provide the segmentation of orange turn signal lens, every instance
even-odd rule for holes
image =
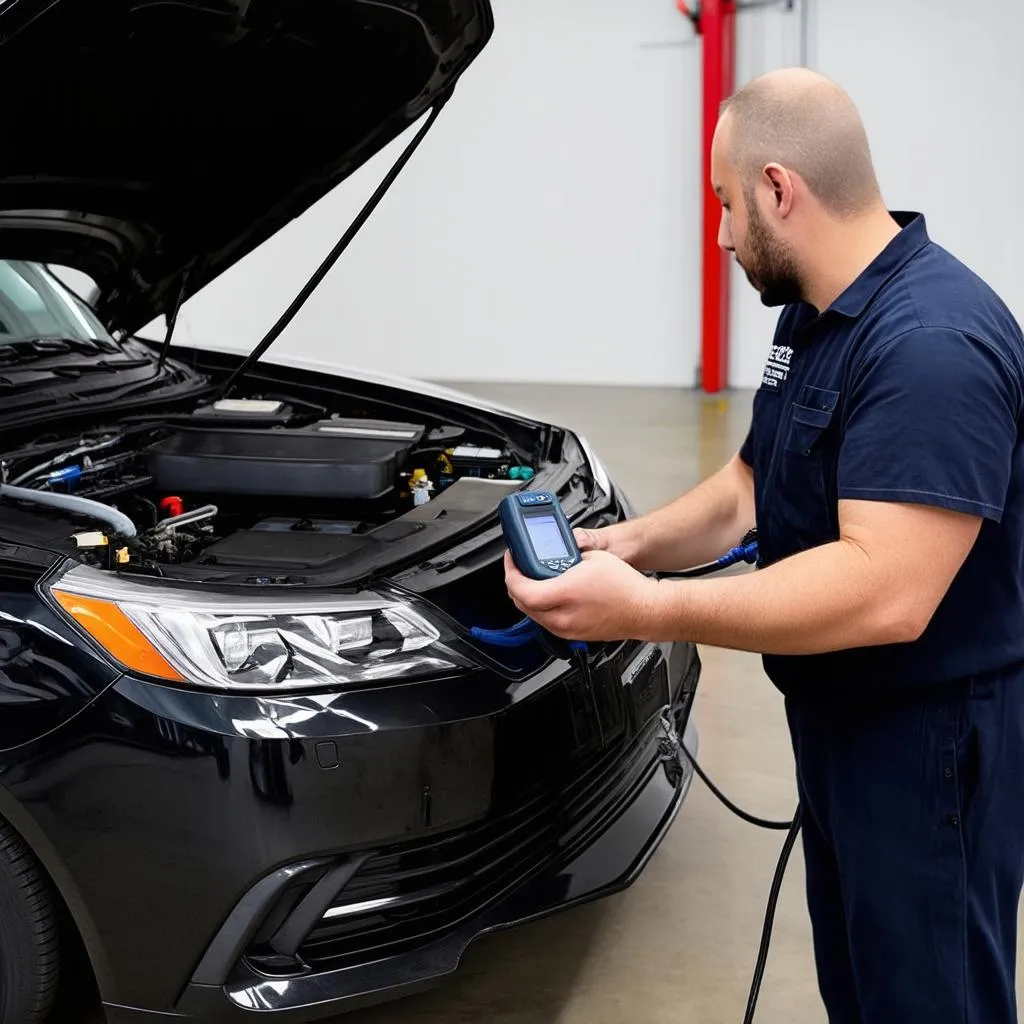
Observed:
[[[61,606],[101,647],[126,668],[151,676],[184,683],[186,679],[172,666],[116,604],[105,600],[80,595],[53,588],[52,593]]]

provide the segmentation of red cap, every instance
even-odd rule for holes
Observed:
[[[159,503],[161,510],[166,511],[170,517],[175,517],[180,515],[184,512],[182,499],[177,496],[170,496],[162,498]]]

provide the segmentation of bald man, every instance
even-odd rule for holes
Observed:
[[[803,815],[803,846],[819,986],[832,1024],[1001,1024],[1016,1020],[1014,984],[1018,902],[1024,875],[1024,456],[1020,428],[1024,396],[1024,338],[1011,313],[985,283],[930,238],[922,214],[890,212],[883,203],[864,129],[852,101],[837,85],[812,72],[786,69],[755,80],[726,103],[713,145],[712,182],[722,205],[721,238],[767,306],[782,307],[746,442],[721,471],[664,509],[605,529],[577,534],[586,559],[556,581],[531,582],[506,558],[507,587],[518,608],[559,636],[583,640],[682,640],[761,653],[768,676],[785,696]],[[660,582],[647,574],[711,561],[757,524],[760,571],[716,579]]]

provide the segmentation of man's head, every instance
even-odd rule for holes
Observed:
[[[807,298],[808,282],[825,237],[835,237],[835,229],[854,224],[868,215],[884,209],[864,127],[852,100],[838,85],[816,72],[797,68],[771,72],[752,81],[724,103],[712,150],[712,184],[724,207],[718,243],[734,254],[766,305],[775,306]]]

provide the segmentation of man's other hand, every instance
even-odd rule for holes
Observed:
[[[631,565],[635,562],[637,555],[636,522],[630,522],[596,529],[575,528],[573,532],[577,545],[582,553],[595,552],[606,552]]]

